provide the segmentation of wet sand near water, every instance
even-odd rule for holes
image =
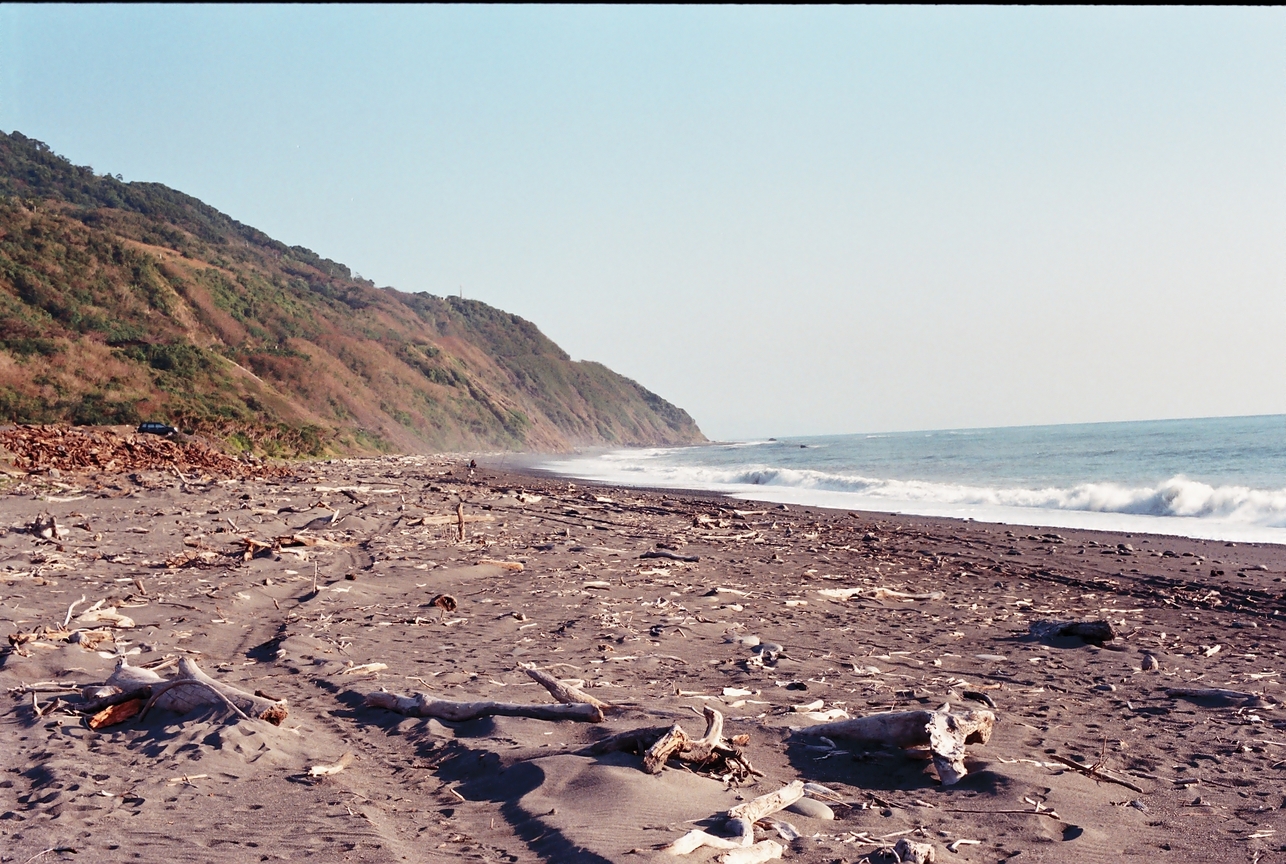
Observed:
[[[888,861],[899,838],[932,845],[938,862],[1286,861],[1286,620],[1286,548],[753,504],[709,495],[602,487],[481,467],[471,475],[459,458],[392,457],[298,466],[295,478],[224,480],[151,472],[23,480],[0,499],[0,632],[9,638],[0,661],[0,859],[151,861],[713,861],[723,853],[707,848],[679,858],[659,850],[696,826],[720,834],[727,809],[799,779],[834,791],[826,809],[773,814],[800,836],[762,822],[755,839],[775,838],[799,862]],[[171,675],[181,658],[241,690],[287,701],[286,721],[239,720],[213,703],[182,715],[160,709],[93,731],[76,708],[84,688],[104,682],[121,659]],[[986,744],[969,744],[961,782],[943,786],[927,752],[791,735],[791,729],[884,711],[935,710],[947,702],[953,711],[994,710],[997,725]],[[633,752],[590,756],[576,752],[618,731],[677,723],[699,737],[706,707],[723,714],[725,736],[745,735],[744,755],[761,775],[738,787],[676,762],[651,776]],[[613,707],[599,723],[493,717],[457,722],[408,717],[364,704],[379,689],[455,701],[556,704],[521,666],[531,663]],[[1115,637],[1097,644],[1073,636],[1032,638],[1033,621],[1108,621]],[[1167,694],[1178,687],[1231,689],[1249,698],[1184,698]],[[45,512],[60,528],[45,539],[27,529]]]

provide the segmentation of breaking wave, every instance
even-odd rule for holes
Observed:
[[[549,466],[560,473],[627,485],[714,490],[758,498],[756,492],[832,493],[824,497],[834,501],[834,492],[855,499],[852,505],[884,509],[923,510],[926,514],[946,508],[1019,508],[1023,510],[1063,511],[1211,520],[1270,528],[1286,528],[1286,489],[1269,490],[1233,485],[1213,486],[1178,475],[1154,486],[1131,486],[1107,482],[1086,483],[1065,488],[1009,488],[925,481],[884,479],[811,470],[764,466],[721,467],[665,464],[660,449],[651,451],[625,451],[592,460],[578,460]],[[805,501],[812,496],[795,494],[790,497]],[[818,506],[837,506],[817,499]]]

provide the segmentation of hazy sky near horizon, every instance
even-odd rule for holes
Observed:
[[[710,437],[724,438],[1286,412],[1286,12],[1281,9],[394,7],[43,6],[0,4],[0,128],[38,138],[79,165],[180,188],[276,238],[343,262],[381,286],[477,298],[532,320],[577,359],[597,359],[687,409]]]

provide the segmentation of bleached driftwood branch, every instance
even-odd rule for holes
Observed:
[[[366,695],[365,704],[369,707],[380,707],[403,715],[459,722],[490,716],[510,716],[552,721],[569,720],[598,723],[604,719],[602,710],[595,705],[584,703],[551,705],[502,703],[489,701],[461,702],[434,699],[426,693],[416,693],[409,696],[387,692],[373,692]]]
[[[603,711],[609,710],[611,706],[576,687],[562,682],[545,672],[540,670],[533,665],[522,665],[522,669],[526,674],[546,689],[559,703],[568,704],[585,704],[592,705]]]
[[[780,844],[770,839],[754,843],[754,823],[795,803],[805,795],[805,783],[797,780],[775,791],[736,806],[727,811],[729,829],[733,837],[720,837],[698,829],[689,832],[662,850],[674,855],[686,855],[704,846],[727,851],[718,859],[723,864],[754,864],[780,858],[784,850]]]

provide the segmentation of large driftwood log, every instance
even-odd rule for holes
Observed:
[[[1239,705],[1249,707],[1262,707],[1268,703],[1260,696],[1253,693],[1220,688],[1201,688],[1179,687],[1165,690],[1167,696],[1171,698],[1182,698],[1205,701],[1222,706]]]
[[[562,682],[545,672],[540,670],[533,665],[522,665],[523,670],[527,675],[540,684],[559,702],[565,704],[587,704],[592,705],[604,711],[610,710],[611,706],[575,687]]]
[[[567,720],[598,723],[604,719],[601,709],[591,704],[561,704],[555,705],[502,703],[489,701],[471,702],[458,702],[434,699],[426,693],[418,693],[408,696],[386,692],[373,692],[366,695],[365,704],[369,707],[384,708],[403,715],[459,722],[490,716],[510,716],[552,721]]]
[[[168,680],[150,669],[130,666],[122,658],[100,692],[78,707],[86,713],[96,713],[105,708],[137,699],[148,700],[139,715],[144,717],[151,708],[156,707],[182,714],[208,704],[224,705],[241,717],[263,719],[278,726],[289,715],[286,703],[243,691],[209,676],[193,661],[187,658],[180,660],[177,677]]]
[[[983,710],[954,713],[940,711],[887,712],[823,724],[796,730],[795,737],[812,737],[841,738],[867,744],[881,744],[903,748],[929,746],[938,774],[944,785],[953,785],[967,774],[964,764],[965,743],[986,743],[990,738],[995,722],[995,713]]]

